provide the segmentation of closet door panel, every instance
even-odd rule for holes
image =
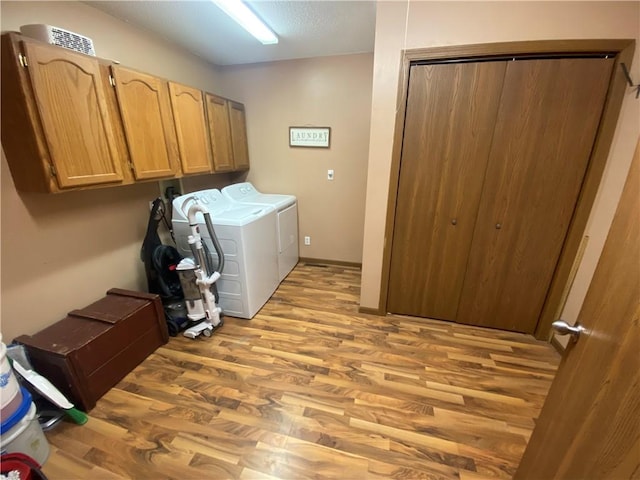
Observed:
[[[486,176],[458,314],[458,322],[532,333],[535,328],[573,213],[590,156],[606,95],[613,63],[612,59],[564,59],[523,60],[508,63]]]
[[[411,67],[393,240],[387,309],[391,312],[451,320],[455,319],[477,213],[506,66],[505,62],[416,65]]]

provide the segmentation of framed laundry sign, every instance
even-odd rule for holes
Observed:
[[[289,127],[289,147],[296,147],[328,148],[330,147],[330,137],[331,127]]]

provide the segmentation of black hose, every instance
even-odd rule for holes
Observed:
[[[216,235],[213,226],[210,215],[208,212],[203,214],[205,223],[218,258],[218,266],[217,271],[222,274],[224,267],[224,254],[222,248]]]

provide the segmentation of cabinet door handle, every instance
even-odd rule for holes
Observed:
[[[500,229],[502,228],[502,224],[500,223],[496,223],[495,226],[495,228],[499,230]]]
[[[455,226],[456,224],[457,226],[457,220],[458,219],[454,218],[451,220],[451,224]]]

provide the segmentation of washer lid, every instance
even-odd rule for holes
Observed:
[[[273,206],[276,210],[281,211],[296,202],[296,197],[292,195],[274,194],[265,194],[258,192],[250,182],[243,182],[222,188],[222,194],[226,197],[237,202],[267,205]]]
[[[225,226],[242,226],[250,223],[258,219],[268,215],[273,215],[275,220],[275,210],[272,206],[264,205],[239,204],[235,203],[233,208],[220,213],[216,215],[211,215],[212,222],[214,226],[218,225]]]

